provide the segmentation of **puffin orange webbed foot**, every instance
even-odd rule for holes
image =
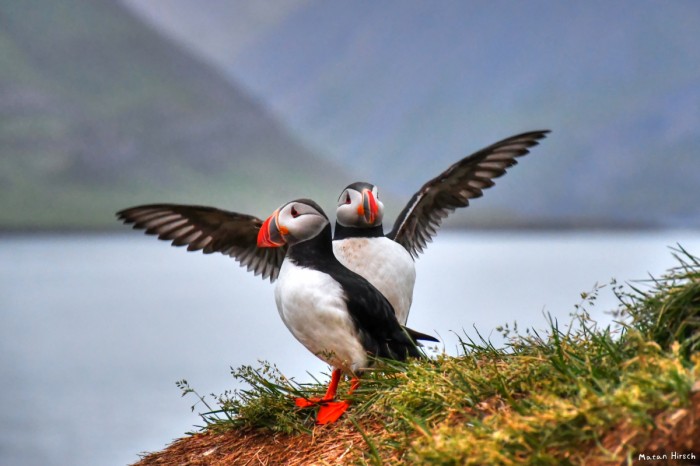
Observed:
[[[325,402],[329,402],[334,399],[341,376],[341,369],[334,369],[332,374],[327,391],[323,397],[299,398],[295,398],[295,405],[300,408],[306,408],[318,405],[320,403]]]
[[[295,399],[295,405],[300,408],[307,408],[315,406],[319,404],[322,400],[322,398],[320,397],[304,398],[300,397]]]
[[[350,404],[348,401],[333,401],[322,404],[317,415],[316,423],[320,425],[330,424],[338,420],[348,408]]]
[[[328,424],[337,421],[348,408],[350,406],[350,402],[346,400],[342,401],[333,401],[323,402],[326,400],[322,400],[322,404],[317,415],[316,423],[320,425]],[[354,376],[351,381],[351,385],[347,395],[351,395],[360,385],[360,379]]]

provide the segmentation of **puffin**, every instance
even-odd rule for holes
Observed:
[[[483,196],[483,191],[495,184],[493,180],[505,174],[507,169],[517,163],[516,159],[529,153],[529,149],[537,145],[551,131],[547,130],[538,130],[512,136],[482,149],[458,161],[437,176],[429,180],[413,195],[397,217],[390,232],[385,234],[383,224],[384,206],[380,200],[377,186],[367,182],[356,182],[349,185],[343,190],[338,198],[333,246],[334,254],[341,264],[365,278],[387,298],[395,311],[399,324],[406,325],[412,301],[416,274],[414,262],[424,250],[437,232],[443,219],[458,208],[468,206],[470,200]]]
[[[273,248],[288,247],[280,269],[275,290],[275,300],[281,318],[294,337],[310,351],[333,368],[331,379],[325,395],[321,398],[312,399],[298,398],[295,402],[298,407],[308,407],[320,403],[317,420],[320,425],[336,421],[349,406],[348,401],[334,401],[340,377],[344,372],[352,377],[349,395],[358,387],[360,374],[372,365],[376,357],[403,361],[410,357],[422,357],[417,347],[419,340],[438,342],[436,338],[402,326],[397,319],[394,309],[384,295],[363,277],[342,265],[333,253],[331,222],[318,204],[308,199],[300,199],[284,204],[266,219],[258,233],[257,244],[258,248]]]
[[[350,394],[358,387],[360,375],[379,357],[402,361],[409,357],[421,357],[417,340],[438,342],[434,337],[406,328],[398,321],[394,310],[385,296],[364,278],[343,266],[334,255],[330,220],[313,200],[301,199],[283,205],[264,221],[254,216],[205,206],[170,204],[150,204],[127,208],[116,213],[119,219],[163,240],[170,240],[174,246],[186,246],[189,251],[201,251],[206,254],[217,252],[230,256],[256,275],[277,283],[275,289],[275,302],[282,320],[296,339],[318,357],[333,367],[330,383],[324,396],[319,398],[297,398],[294,403],[301,408],[319,406],[316,423],[325,424],[334,422],[348,409],[349,401],[334,401],[342,374],[351,375]]]

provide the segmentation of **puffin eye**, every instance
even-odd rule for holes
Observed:
[[[346,193],[345,205],[346,204],[351,204],[351,199],[349,193]]]
[[[299,214],[295,207],[293,206],[291,210],[291,214],[293,218],[297,218],[299,215]]]

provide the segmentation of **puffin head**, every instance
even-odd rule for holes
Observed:
[[[284,204],[265,220],[258,233],[257,242],[257,247],[280,247],[286,244],[291,246],[315,237],[329,224],[329,219],[318,204],[308,199],[299,199]]]
[[[339,224],[346,227],[367,228],[382,225],[384,207],[378,198],[378,190],[375,185],[365,182],[356,182],[349,185],[344,189],[339,198],[336,214],[336,219]]]

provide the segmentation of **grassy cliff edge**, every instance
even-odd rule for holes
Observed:
[[[247,382],[248,389],[220,395],[209,403],[182,381],[178,383],[185,394],[194,394],[207,408],[203,430],[178,440],[161,452],[144,455],[138,465],[188,464],[195,465],[264,464],[438,464],[442,465],[523,464],[700,464],[700,260],[679,247],[674,252],[679,264],[661,278],[624,286],[610,283],[620,300],[613,325],[602,327],[590,318],[587,309],[594,304],[597,293],[582,294],[583,303],[574,310],[570,324],[564,326],[550,319],[547,333],[505,326],[501,329],[508,344],[498,348],[487,341],[464,340],[459,356],[442,355],[408,363],[382,362],[376,370],[370,372],[352,398],[352,408],[337,424],[314,427],[314,411],[295,409],[291,397],[324,392],[323,384],[298,384],[284,377],[274,366],[264,363],[258,368],[247,366],[232,371],[235,378]]]

